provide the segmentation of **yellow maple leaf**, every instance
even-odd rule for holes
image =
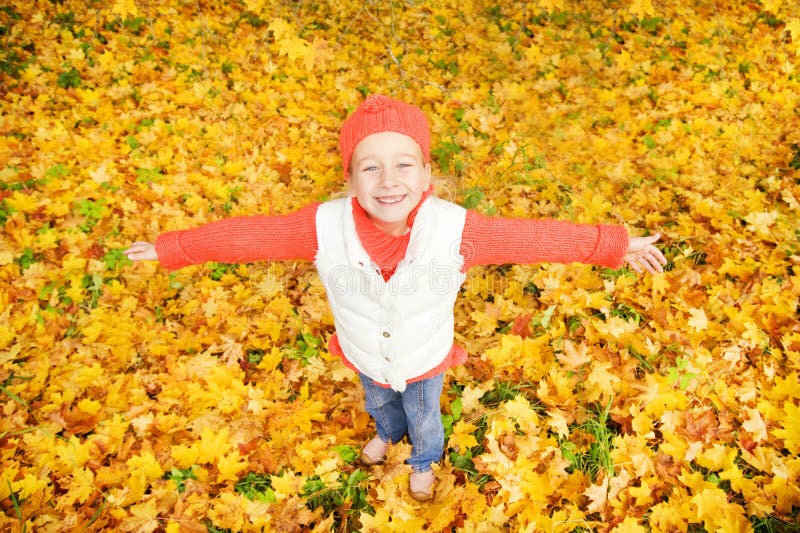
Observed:
[[[164,472],[160,464],[151,451],[144,451],[139,455],[131,457],[126,463],[132,473],[142,473],[146,479],[151,480],[156,479],[162,476]]]
[[[548,417],[547,424],[556,431],[560,438],[567,438],[569,435],[569,425],[565,414],[560,410],[551,408],[547,412]]]
[[[231,447],[230,436],[229,430],[225,427],[221,428],[219,432],[215,432],[211,427],[206,427],[202,430],[200,439],[197,443],[197,462],[201,464],[204,463],[214,463],[217,458],[226,454]]]
[[[785,416],[781,422],[781,428],[775,429],[772,434],[784,441],[784,445],[789,452],[796,455],[800,452],[800,406],[787,402],[784,407],[785,412]]]
[[[0,238],[0,266],[4,266],[13,263],[16,255],[15,251],[8,243],[5,238]]]
[[[724,512],[728,505],[728,498],[724,491],[716,487],[705,487],[691,498],[692,503],[696,506],[696,513],[697,519],[704,522],[706,526],[706,530],[717,530],[720,523],[724,521]]]
[[[765,422],[762,417],[760,412],[756,409],[748,407],[744,407],[742,411],[744,415],[744,420],[742,425],[743,429],[751,433],[752,437],[755,442],[763,442],[767,437],[767,427]]]
[[[112,7],[112,13],[113,13],[123,19],[137,17],[139,13],[138,9],[134,0],[114,0]]]
[[[625,320],[624,318],[616,316],[611,316],[605,321],[593,319],[592,324],[602,335],[616,339],[621,340],[627,339],[629,335],[637,330],[638,326],[636,322],[632,320]]]
[[[490,315],[481,310],[475,310],[469,316],[474,320],[475,324],[474,329],[474,334],[477,336],[486,336],[494,333],[497,328],[497,316]]]
[[[587,511],[591,513],[594,512],[599,512],[604,514],[606,505],[608,501],[609,478],[606,475],[599,484],[592,484],[582,493],[589,499],[589,503],[587,506]]]
[[[25,213],[33,211],[37,208],[37,201],[34,196],[26,192],[20,191],[14,191],[11,196],[6,199],[5,202],[16,211]]]
[[[245,7],[247,10],[257,14],[261,12],[264,6],[263,0],[245,0],[244,3]]]
[[[613,363],[609,361],[594,361],[591,365],[591,370],[585,380],[586,389],[589,397],[594,400],[614,395],[614,384],[620,382],[621,378],[613,371],[614,367]]]
[[[170,452],[173,459],[179,468],[187,468],[197,463],[198,457],[198,447],[194,444],[192,445],[174,445],[170,447]]]
[[[791,18],[786,24],[785,28],[791,36],[793,43],[798,50],[800,50],[800,18]]]
[[[611,304],[608,298],[608,294],[603,291],[596,291],[586,294],[585,301],[586,305],[591,308],[603,311],[608,309]]]
[[[669,502],[663,502],[651,507],[649,520],[650,524],[654,531],[681,531],[681,528],[686,526],[687,520],[682,503],[678,498],[671,498]]]
[[[278,48],[279,54],[287,56],[292,61],[299,59],[305,60],[307,57],[312,56],[312,49],[308,42],[298,37],[295,29],[283,19],[274,19],[267,28],[274,33],[275,41]]]
[[[159,514],[154,496],[145,502],[132,505],[128,509],[130,516],[123,521],[120,527],[124,531],[139,533],[148,533],[155,530],[159,527],[159,522],[157,518]]]
[[[457,422],[453,427],[453,432],[449,440],[450,444],[454,446],[458,446],[462,453],[468,449],[478,445],[478,443],[473,433],[477,428],[475,425],[467,422],[462,419]]]
[[[564,0],[539,0],[538,3],[541,8],[551,13],[563,11],[564,7]]]
[[[55,451],[60,463],[68,470],[77,467],[84,466],[91,456],[91,449],[92,443],[88,441],[83,442],[73,435],[68,441],[55,441],[54,445]]]
[[[93,170],[89,170],[89,174],[92,179],[96,182],[101,184],[110,182],[113,178],[108,173],[107,169],[108,161],[104,161],[99,167]]]
[[[653,5],[651,0],[632,0],[629,8],[631,12],[640,19],[652,17],[657,13]]]
[[[518,424],[524,428],[532,428],[537,426],[540,418],[532,408],[529,401],[522,395],[517,395],[511,400],[502,405],[509,417],[515,419]]]
[[[92,363],[94,364],[82,366],[73,376],[74,383],[79,387],[84,388],[95,386],[102,386],[104,383],[103,379],[104,371],[103,367],[96,363]]]
[[[700,332],[706,329],[708,325],[708,319],[704,310],[700,308],[693,308],[688,311],[691,316],[687,321],[687,325],[693,328],[695,332]]]
[[[58,232],[51,230],[43,230],[38,231],[35,240],[37,250],[42,251],[55,249],[59,243],[60,239]]]
[[[21,479],[11,482],[11,487],[14,493],[21,499],[25,499],[29,498],[35,494],[40,492],[44,493],[50,485],[48,481],[39,478],[39,476],[32,474],[27,474]],[[85,468],[74,471],[81,472],[88,477],[91,471],[84,472]],[[3,482],[9,481],[10,476],[6,477],[4,471],[4,477]],[[90,488],[94,489],[89,481]],[[4,493],[0,491],[0,497]],[[9,493],[4,496],[8,497]],[[6,484],[6,489],[9,487]],[[8,472],[10,475],[12,472]]]
[[[527,62],[535,66],[542,58],[542,52],[540,47],[533,43],[529,47],[524,50],[524,56]]]
[[[470,384],[466,385],[461,395],[462,407],[462,413],[470,413],[481,407],[480,400],[492,387],[491,382],[476,384],[478,385]]]
[[[96,415],[102,408],[102,404],[95,400],[86,398],[79,401],[77,405],[78,409],[88,414],[92,415]]]
[[[645,533],[650,530],[639,524],[639,520],[632,516],[627,516],[623,521],[623,522],[614,527],[611,531],[613,533]]]
[[[775,224],[778,217],[778,213],[775,209],[768,212],[764,211],[751,213],[744,217],[744,219],[747,223],[746,228],[762,236],[769,237],[770,235],[770,228]]]
[[[642,485],[638,487],[634,486],[629,488],[627,492],[635,501],[635,506],[640,507],[649,507],[653,502],[653,489],[646,481],[642,481]]]
[[[319,37],[315,37],[310,46],[310,50],[306,57],[304,62],[307,69],[311,70],[316,68],[324,70],[329,62],[335,59],[335,54],[328,41]]]
[[[762,5],[764,6],[764,9],[774,14],[778,14],[781,8],[784,4],[786,0],[760,0]]]
[[[563,352],[557,352],[556,355],[557,358],[567,370],[576,370],[580,368],[591,360],[591,354],[588,346],[585,342],[577,346],[571,340],[566,340],[564,343],[564,348]]]
[[[712,471],[717,471],[730,469],[734,467],[734,460],[738,454],[738,449],[715,443],[709,448],[704,450],[695,460],[699,465]]]
[[[81,468],[73,471],[69,485],[69,489],[67,494],[59,498],[58,503],[58,507],[70,507],[76,503],[85,503],[89,496],[93,494],[96,489],[94,483],[94,473],[90,470],[86,468]]]
[[[249,466],[246,458],[242,458],[238,450],[233,450],[233,451],[221,457],[217,461],[217,468],[219,471],[218,481],[223,481],[228,480],[235,481],[239,478],[238,474]]]
[[[284,499],[296,493],[299,487],[300,479],[290,472],[285,472],[279,476],[270,476],[271,485],[277,499]]]
[[[245,505],[247,500],[240,495],[232,492],[222,492],[218,497],[214,499],[208,512],[208,516],[212,520],[214,524],[227,530],[242,531],[245,523]]]

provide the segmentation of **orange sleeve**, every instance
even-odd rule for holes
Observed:
[[[188,265],[214,261],[226,263],[245,263],[264,260],[314,260],[317,250],[316,223],[316,213],[319,203],[314,203],[288,215],[266,216],[232,217],[187,230],[168,232],[161,235],[156,239],[155,245],[160,264],[168,270],[175,270]]]
[[[628,246],[629,236],[624,226],[602,224],[590,225],[547,219],[506,218],[485,216],[473,211],[468,211],[462,236],[461,253],[465,260],[465,270],[473,266],[493,264],[530,264],[543,262],[562,263],[578,262],[618,268],[623,264],[623,256]]]

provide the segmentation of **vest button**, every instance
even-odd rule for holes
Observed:
[[[384,338],[388,338],[390,337],[390,333],[388,331],[384,331],[382,334]]]

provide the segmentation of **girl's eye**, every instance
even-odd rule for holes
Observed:
[[[377,170],[378,167],[376,166],[369,166],[365,168],[364,167],[364,171],[368,172],[372,172]]]
[[[401,168],[405,168],[410,167],[413,165],[409,163],[400,163],[398,166]]]

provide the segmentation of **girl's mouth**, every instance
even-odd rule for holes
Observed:
[[[376,197],[377,202],[383,205],[391,205],[399,203],[405,199],[406,195],[401,195],[397,196]]]

